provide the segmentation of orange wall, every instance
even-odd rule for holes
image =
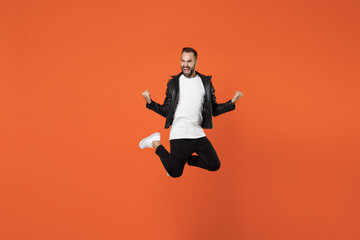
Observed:
[[[0,5],[0,159],[0,240],[152,239],[161,240],[237,239],[252,240],[334,239],[351,240],[360,239],[359,176],[359,65],[360,61],[359,6],[358,1],[186,1],[171,2],[163,0],[149,1],[34,1],[2,1]],[[214,129],[205,131],[219,154],[222,164],[220,171],[214,173],[187,166],[181,179],[169,178],[152,149],[139,150],[138,141],[155,131],[160,131],[165,146],[169,148],[168,131],[163,128],[165,119],[146,109],[141,93],[148,88],[154,100],[162,103],[169,75],[180,73],[180,50],[186,46],[194,47],[199,53],[198,72],[212,75],[218,101],[225,102],[239,89],[245,96],[238,102],[236,111],[214,118]]]

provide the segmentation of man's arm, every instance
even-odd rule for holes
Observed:
[[[239,91],[236,92],[234,97],[230,100],[225,103],[217,103],[215,95],[215,90],[211,82],[211,92],[212,110],[212,114],[214,117],[227,112],[231,111],[235,109],[235,103],[244,95]]]
[[[172,95],[171,90],[171,85],[169,81],[167,85],[166,96],[163,104],[161,105],[157,103],[151,99],[149,91],[147,90],[144,92],[142,94],[147,103],[146,102],[146,107],[151,110],[152,110],[157,113],[164,117],[166,117],[167,108],[169,107],[171,100]]]

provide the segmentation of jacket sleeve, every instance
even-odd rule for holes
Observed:
[[[231,100],[228,101],[224,103],[217,103],[216,100],[215,94],[215,90],[211,81],[210,91],[212,104],[212,115],[215,117],[221,114],[231,111],[235,109],[235,104],[232,104]]]
[[[164,117],[166,117],[166,113],[169,106],[170,106],[172,95],[171,85],[171,81],[169,81],[167,85],[166,96],[163,104],[161,105],[158,103],[157,103],[151,99],[151,103],[146,103],[146,107],[151,110],[152,110],[157,113]]]

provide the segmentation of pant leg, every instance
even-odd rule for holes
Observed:
[[[213,146],[206,136],[202,138],[197,139],[195,147],[196,147],[195,153],[196,151],[197,155],[198,156],[191,156],[189,160],[188,159],[188,164],[192,166],[196,166],[210,171],[215,171],[219,169],[220,167],[220,161],[216,152]]]
[[[194,151],[192,147],[191,140],[185,139],[177,139],[173,140],[170,140],[170,154],[162,145],[158,146],[155,152],[160,158],[163,165],[166,170],[171,177],[179,177],[182,175],[184,167],[189,158],[193,152]]]

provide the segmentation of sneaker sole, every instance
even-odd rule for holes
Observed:
[[[157,132],[149,136],[142,140],[141,141],[139,144],[139,148],[142,149],[146,148],[147,147],[141,148],[141,144],[145,141],[152,137],[156,135],[160,135],[161,134]]]

